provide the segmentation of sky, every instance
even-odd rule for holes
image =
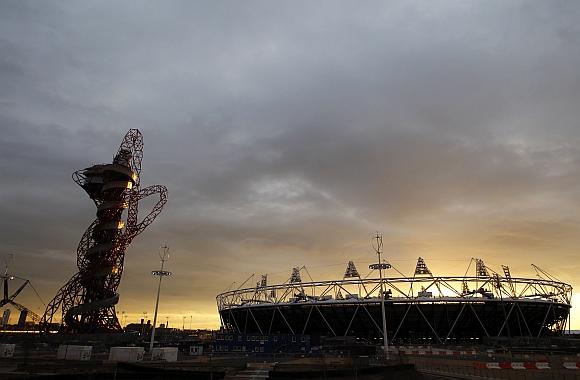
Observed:
[[[268,273],[270,284],[288,279],[292,267],[305,265],[313,279],[342,278],[347,261],[353,259],[362,272],[375,259],[370,238],[376,230],[384,236],[385,256],[402,271],[411,275],[418,256],[424,257],[431,270],[438,275],[463,275],[471,257],[483,258],[492,269],[509,264],[513,276],[534,277],[531,262],[575,287],[580,286],[580,46],[580,2],[515,1],[253,1],[38,1],[2,0],[0,10],[0,257],[15,254],[9,271],[30,280],[46,304],[76,271],[76,248],[83,233],[95,216],[95,206],[71,178],[72,172],[111,159],[127,129],[140,128],[145,140],[142,185],[165,184],[170,198],[159,218],[128,248],[117,310],[130,322],[153,312],[157,282],[149,272],[159,266],[158,247],[168,244],[171,256],[165,267],[174,273],[163,282],[159,319],[178,327],[215,328],[220,325],[214,296],[228,288],[238,286],[252,274]],[[45,306],[29,288],[17,299],[41,315]],[[572,328],[580,329],[580,310],[573,307]],[[142,211],[153,205],[144,201]]]

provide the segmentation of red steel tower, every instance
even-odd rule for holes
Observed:
[[[48,305],[41,321],[44,329],[48,329],[56,314],[60,311],[62,322],[59,331],[69,333],[117,332],[122,330],[115,311],[119,298],[117,291],[123,270],[125,252],[131,241],[147,227],[158,215],[167,201],[167,189],[161,185],[155,185],[140,189],[141,162],[143,155],[143,143],[142,134],[136,129],[131,129],[126,134],[111,164],[99,164],[73,173],[73,180],[85,190],[97,207],[96,218],[87,229],[82,237],[77,249],[77,264],[79,271],[59,291],[55,297]],[[158,195],[159,199],[150,212],[142,220],[138,221],[138,204],[140,200],[154,194]],[[128,215],[123,219],[125,209]]]

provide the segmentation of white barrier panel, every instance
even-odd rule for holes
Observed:
[[[511,364],[511,368],[514,369],[520,369],[524,370],[526,369],[523,362],[512,362]]]
[[[518,370],[533,369],[550,369],[550,366],[548,362],[475,362],[474,365],[476,368],[499,369],[509,370],[510,369]],[[568,364],[570,369],[576,369],[576,363],[574,362],[564,363]]]
[[[67,345],[59,345],[57,352],[57,359],[59,360],[63,360],[67,357],[66,356]]]
[[[416,354],[421,355],[437,355],[460,356],[469,356],[478,354],[476,350],[469,350],[455,351],[447,349],[431,349],[420,347],[419,346],[418,351],[416,347],[400,347],[399,352],[403,354],[410,355]]]
[[[9,358],[13,357],[14,352],[15,348],[15,344],[0,344],[0,357],[5,358]]]
[[[564,362],[563,364],[564,368],[569,369],[578,369],[577,363],[575,362]]]
[[[159,348],[153,348],[151,355],[151,360],[161,360],[169,362],[172,362],[177,361],[178,353],[178,348],[176,347],[161,347]]]
[[[142,361],[144,354],[144,347],[111,347],[109,355],[109,360],[114,361],[131,362]]]
[[[92,353],[92,346],[69,345],[67,351],[66,356],[66,360],[90,360]]]
[[[57,359],[62,360],[90,360],[92,352],[92,346],[68,345],[60,345],[57,352]]]
[[[203,354],[203,346],[190,346],[189,349],[189,355],[194,356],[198,356]]]

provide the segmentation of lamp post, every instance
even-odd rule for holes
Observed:
[[[193,318],[190,314],[190,321],[189,328],[191,331],[192,327],[192,318]]]
[[[148,334],[150,332],[147,332],[145,327],[147,322],[147,311],[143,311],[142,313],[143,319],[142,317],[141,330],[141,336],[144,336]]]
[[[165,276],[170,276],[171,272],[164,270],[164,265],[165,261],[169,258],[169,249],[166,245],[161,249],[163,249],[163,253],[159,252],[159,256],[161,260],[161,266],[160,270],[156,270],[151,272],[153,276],[154,275],[159,277],[159,281],[158,286],[156,302],[154,315],[154,319],[151,334],[151,338],[149,350],[151,352],[153,348],[155,335],[156,323],[157,319],[159,302],[161,285],[162,279]]]
[[[183,316],[182,319],[182,331],[185,331],[185,322],[186,316]]]
[[[380,285],[381,307],[382,317],[383,339],[384,349],[386,357],[386,360],[389,360],[388,341],[386,323],[386,319],[385,304],[384,295],[383,280],[382,271],[390,268],[392,266],[390,264],[381,262],[381,256],[383,245],[382,236],[377,232],[373,239],[377,242],[373,244],[375,251],[378,256],[378,263],[369,265],[369,268],[373,270],[378,269],[379,271]]]

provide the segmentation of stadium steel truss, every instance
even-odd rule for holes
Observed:
[[[131,129],[125,136],[111,164],[99,164],[73,173],[73,180],[86,191],[97,207],[97,217],[84,233],[77,249],[77,264],[79,271],[59,291],[55,297],[48,305],[42,319],[43,329],[48,330],[56,315],[60,310],[61,318],[60,332],[75,333],[115,332],[123,331],[114,310],[119,298],[117,291],[123,270],[125,252],[132,240],[154,221],[167,201],[167,189],[161,185],[155,185],[140,189],[140,176],[143,153],[143,143],[142,134],[136,129]],[[151,211],[142,220],[138,222],[138,204],[140,200],[155,194],[160,197]],[[123,213],[127,209],[127,218],[123,221]]]
[[[479,259],[472,259],[470,266],[475,262],[475,276],[443,277],[433,275],[423,259],[419,258],[413,277],[406,277],[399,271],[399,277],[386,277],[382,279],[386,312],[387,333],[390,342],[418,341],[426,339],[441,344],[487,337],[536,337],[561,334],[566,328],[571,305],[572,286],[559,281],[532,264],[538,278],[513,278],[508,267],[502,265],[502,275],[491,270]],[[355,336],[377,342],[383,336],[382,326],[380,287],[380,278],[361,278],[353,262],[349,262],[343,280],[302,282],[299,268],[294,268],[292,275],[286,283],[278,285],[267,285],[265,275],[255,287],[228,291],[216,297],[223,328],[238,333],[271,334],[275,333],[306,334],[321,336]]]

